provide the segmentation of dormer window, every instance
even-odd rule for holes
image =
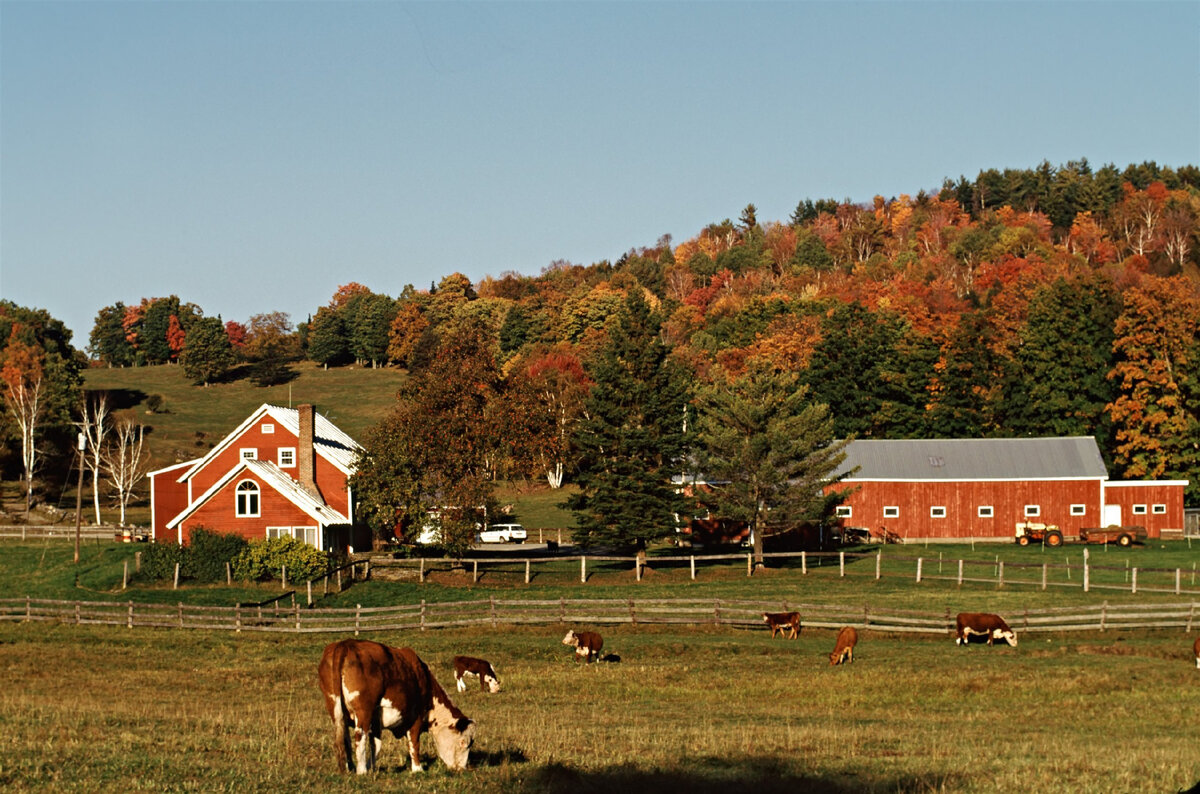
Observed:
[[[257,448],[242,448],[240,451],[240,459],[245,460],[252,460],[257,459]]]
[[[274,434],[275,430],[275,425],[272,423],[264,423],[261,427],[261,432],[264,434]]]
[[[296,464],[296,449],[290,448],[278,448],[277,465],[281,468],[294,468]]]

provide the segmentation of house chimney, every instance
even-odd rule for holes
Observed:
[[[299,421],[297,459],[298,469],[298,481],[301,487],[323,503],[324,499],[317,486],[315,476],[315,453],[314,449],[315,427],[315,410],[313,405],[309,404],[298,405],[298,417]]]

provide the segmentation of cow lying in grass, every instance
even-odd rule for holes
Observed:
[[[584,657],[586,663],[590,663],[598,657],[603,645],[603,639],[599,633],[587,631],[577,632],[573,630],[569,630],[562,641],[563,645],[575,646],[575,661],[577,662],[580,657]]]
[[[786,638],[797,638],[800,628],[800,614],[796,612],[787,612],[783,613],[762,613],[763,619],[771,629],[771,637],[775,638],[777,631]]]
[[[854,648],[857,642],[857,632],[855,628],[851,627],[842,627],[838,633],[834,650],[830,655],[830,666],[842,664],[844,662],[853,662],[853,654]]]
[[[455,656],[453,660],[454,672],[458,691],[462,692],[466,690],[465,676],[474,676],[479,679],[481,690],[497,694],[501,689],[497,674],[491,664],[485,660],[466,656]]]
[[[419,735],[427,730],[433,737],[438,755],[450,769],[457,771],[466,767],[475,732],[475,724],[453,705],[424,662],[409,648],[393,648],[367,640],[347,639],[327,645],[319,663],[318,674],[326,708],[334,724],[336,752],[340,769],[365,774],[374,768],[383,729],[390,730],[397,739],[407,733],[412,772],[423,771],[419,756]]]
[[[988,613],[958,613],[956,621],[956,645],[967,645],[971,635],[986,636],[988,646],[993,645],[994,640],[1003,640],[1013,647],[1017,647],[1017,636],[999,615]]]

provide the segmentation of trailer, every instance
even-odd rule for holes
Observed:
[[[1122,547],[1129,547],[1136,543],[1142,543],[1148,538],[1146,527],[1134,525],[1119,526],[1114,525],[1101,528],[1080,528],[1079,542],[1091,544],[1102,544],[1113,543]]]

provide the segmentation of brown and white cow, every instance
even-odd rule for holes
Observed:
[[[853,663],[853,652],[858,638],[856,629],[852,627],[842,627],[838,634],[834,651],[830,653],[830,665],[832,666],[841,664],[847,661]]]
[[[580,657],[584,657],[586,663],[591,663],[593,659],[598,657],[603,645],[603,640],[600,634],[596,632],[586,631],[577,632],[573,630],[569,630],[562,641],[563,645],[575,646],[575,661],[577,662]]]
[[[498,693],[501,689],[498,677],[492,665],[487,660],[465,656],[455,656],[453,660],[454,672],[458,691],[462,692],[466,690],[465,676],[472,676],[478,677],[482,691]]]
[[[799,612],[785,612],[783,613],[762,613],[763,619],[771,629],[771,638],[775,637],[777,632],[786,638],[797,638],[801,625]]]
[[[971,635],[986,636],[988,646],[993,645],[993,640],[1003,640],[1013,647],[1017,646],[1017,635],[1005,622],[999,615],[988,613],[958,613],[956,621],[956,645],[967,645]]]
[[[427,731],[432,735],[439,757],[452,770],[461,770],[466,767],[476,725],[453,705],[424,662],[409,648],[392,648],[374,641],[347,639],[329,644],[325,649],[319,664],[318,673],[326,708],[334,724],[336,752],[340,769],[365,774],[374,768],[383,729],[389,729],[397,739],[407,733],[412,772],[423,771],[419,754],[420,733]]]

